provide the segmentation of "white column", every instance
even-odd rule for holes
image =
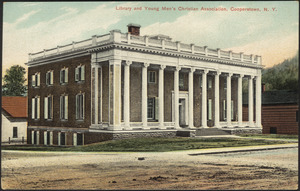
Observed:
[[[227,127],[231,127],[232,126],[231,123],[231,79],[232,73],[228,73],[227,80]]]
[[[242,119],[243,113],[242,98],[242,82],[244,75],[240,74],[240,77],[238,79],[238,126],[241,127],[243,126]]]
[[[174,74],[174,119],[175,125],[174,125],[177,130],[180,126],[179,125],[179,72],[181,68],[182,67],[177,66],[175,69]]]
[[[147,68],[149,65],[149,63],[144,63],[142,67],[142,122],[143,128],[147,128]]]
[[[207,76],[208,70],[204,70],[203,74],[202,75],[202,126],[203,128],[207,128]]]
[[[164,70],[166,66],[164,65],[160,65],[159,72],[159,117],[158,119],[160,128],[164,128]]]
[[[261,76],[257,76],[256,79],[256,126],[260,128],[261,128],[261,98],[262,100],[261,93]]]
[[[220,127],[219,120],[220,122],[220,113],[219,108],[220,110],[219,103],[219,80],[221,72],[219,71],[218,70],[215,76],[215,98],[214,96],[215,100],[214,99],[215,103],[215,122],[214,126],[216,127]]]
[[[127,60],[124,66],[124,103],[123,101],[124,105],[123,109],[124,117],[124,121],[125,129],[129,129],[130,127],[130,66],[132,62]]]
[[[113,60],[109,60],[109,87],[109,123],[110,125],[109,130],[121,130],[121,60],[117,59],[111,59]]]
[[[249,125],[250,127],[254,127],[253,118],[253,76],[250,76],[249,80],[248,91],[249,97],[248,95],[249,100],[248,101],[248,107],[249,113],[248,111],[249,121]]]
[[[189,90],[188,88],[189,94],[189,101],[188,99],[189,103],[189,128],[193,128],[194,126],[194,116],[193,118],[194,114],[194,108],[193,110],[194,103],[193,98],[194,100],[193,86],[194,82],[193,77],[195,69],[196,68],[191,68],[189,74]]]
[[[98,124],[98,110],[99,112],[98,105],[98,86],[99,88],[98,82],[99,84],[98,73],[99,69],[97,64],[94,65],[95,71],[95,86],[94,84],[95,90],[94,88],[95,93],[94,96],[95,104],[94,108],[95,106],[95,111],[94,116],[95,120],[95,124]]]

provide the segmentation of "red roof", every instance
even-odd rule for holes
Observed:
[[[27,118],[27,97],[7,96],[3,96],[2,99],[2,109],[3,109],[7,112],[13,117],[20,118]]]

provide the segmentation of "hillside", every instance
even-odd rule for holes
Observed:
[[[262,74],[262,81],[265,85],[266,91],[275,90],[297,90],[297,92],[299,88],[298,85],[298,80],[299,60],[299,51],[296,56],[290,59],[284,60],[282,63],[275,65],[271,68],[269,68],[263,69]]]

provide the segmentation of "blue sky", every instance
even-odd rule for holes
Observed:
[[[141,25],[141,35],[165,34],[170,36],[173,40],[205,46],[249,54],[262,55],[264,66],[269,67],[295,55],[298,50],[299,5],[298,1],[250,2],[240,2],[236,1],[230,2],[184,2],[178,1],[174,2],[6,2],[3,6],[3,70],[15,64],[24,65],[28,60],[28,53],[36,52],[61,45],[89,38],[93,35],[107,34],[110,30],[120,29],[123,33],[127,32],[127,24],[136,23]],[[231,11],[231,7],[238,8],[259,8],[261,11],[248,12]],[[200,11],[201,7],[208,8],[225,8],[229,11]],[[178,7],[189,8],[198,8],[198,11],[178,10]],[[120,10],[120,7],[130,7],[132,11]],[[172,11],[163,11],[161,7],[171,7]],[[153,10],[146,10],[145,7],[159,8],[159,11]],[[142,7],[142,10],[132,10],[136,7]],[[270,11],[264,11],[265,7]]]

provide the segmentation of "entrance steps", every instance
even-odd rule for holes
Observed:
[[[231,135],[231,132],[226,131],[218,128],[199,128],[201,129],[197,129],[196,132],[196,136],[208,136],[223,135]]]

